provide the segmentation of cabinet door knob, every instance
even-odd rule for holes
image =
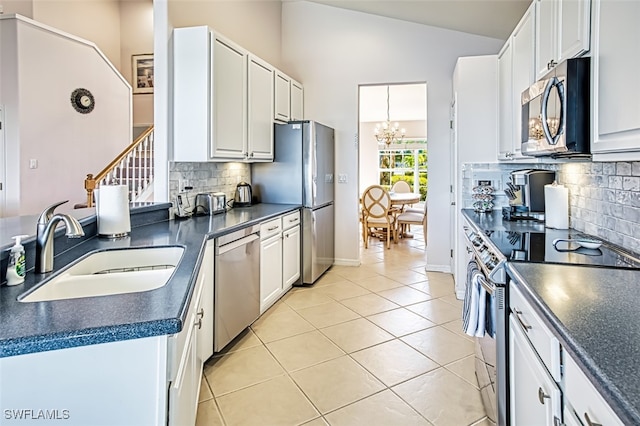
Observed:
[[[545,405],[545,399],[550,399],[550,396],[546,394],[545,394],[544,390],[540,387],[539,386],[538,393],[538,398],[541,404]]]
[[[602,426],[602,424],[592,422],[588,414],[588,413],[585,412],[584,415],[584,417],[588,426]]]

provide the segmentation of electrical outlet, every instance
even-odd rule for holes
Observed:
[[[338,183],[346,183],[348,182],[348,178],[347,174],[339,174],[338,177]]]
[[[190,183],[188,179],[179,179],[178,182],[178,192],[182,193],[187,191],[187,189],[186,188],[190,186]]]

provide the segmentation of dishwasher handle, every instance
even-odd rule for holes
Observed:
[[[216,251],[216,255],[221,255],[236,248],[240,247],[258,239],[259,239],[259,233],[255,233],[246,236],[242,238],[223,245],[219,246]]]

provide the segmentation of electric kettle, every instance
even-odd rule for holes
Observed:
[[[252,205],[252,192],[251,185],[246,182],[241,182],[237,184],[235,193],[233,206],[236,207],[248,206]]]

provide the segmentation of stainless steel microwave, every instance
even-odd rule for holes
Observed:
[[[569,156],[590,156],[590,57],[569,59],[558,65],[546,76],[524,91],[521,96],[522,106],[521,150],[523,155],[560,157]]]

